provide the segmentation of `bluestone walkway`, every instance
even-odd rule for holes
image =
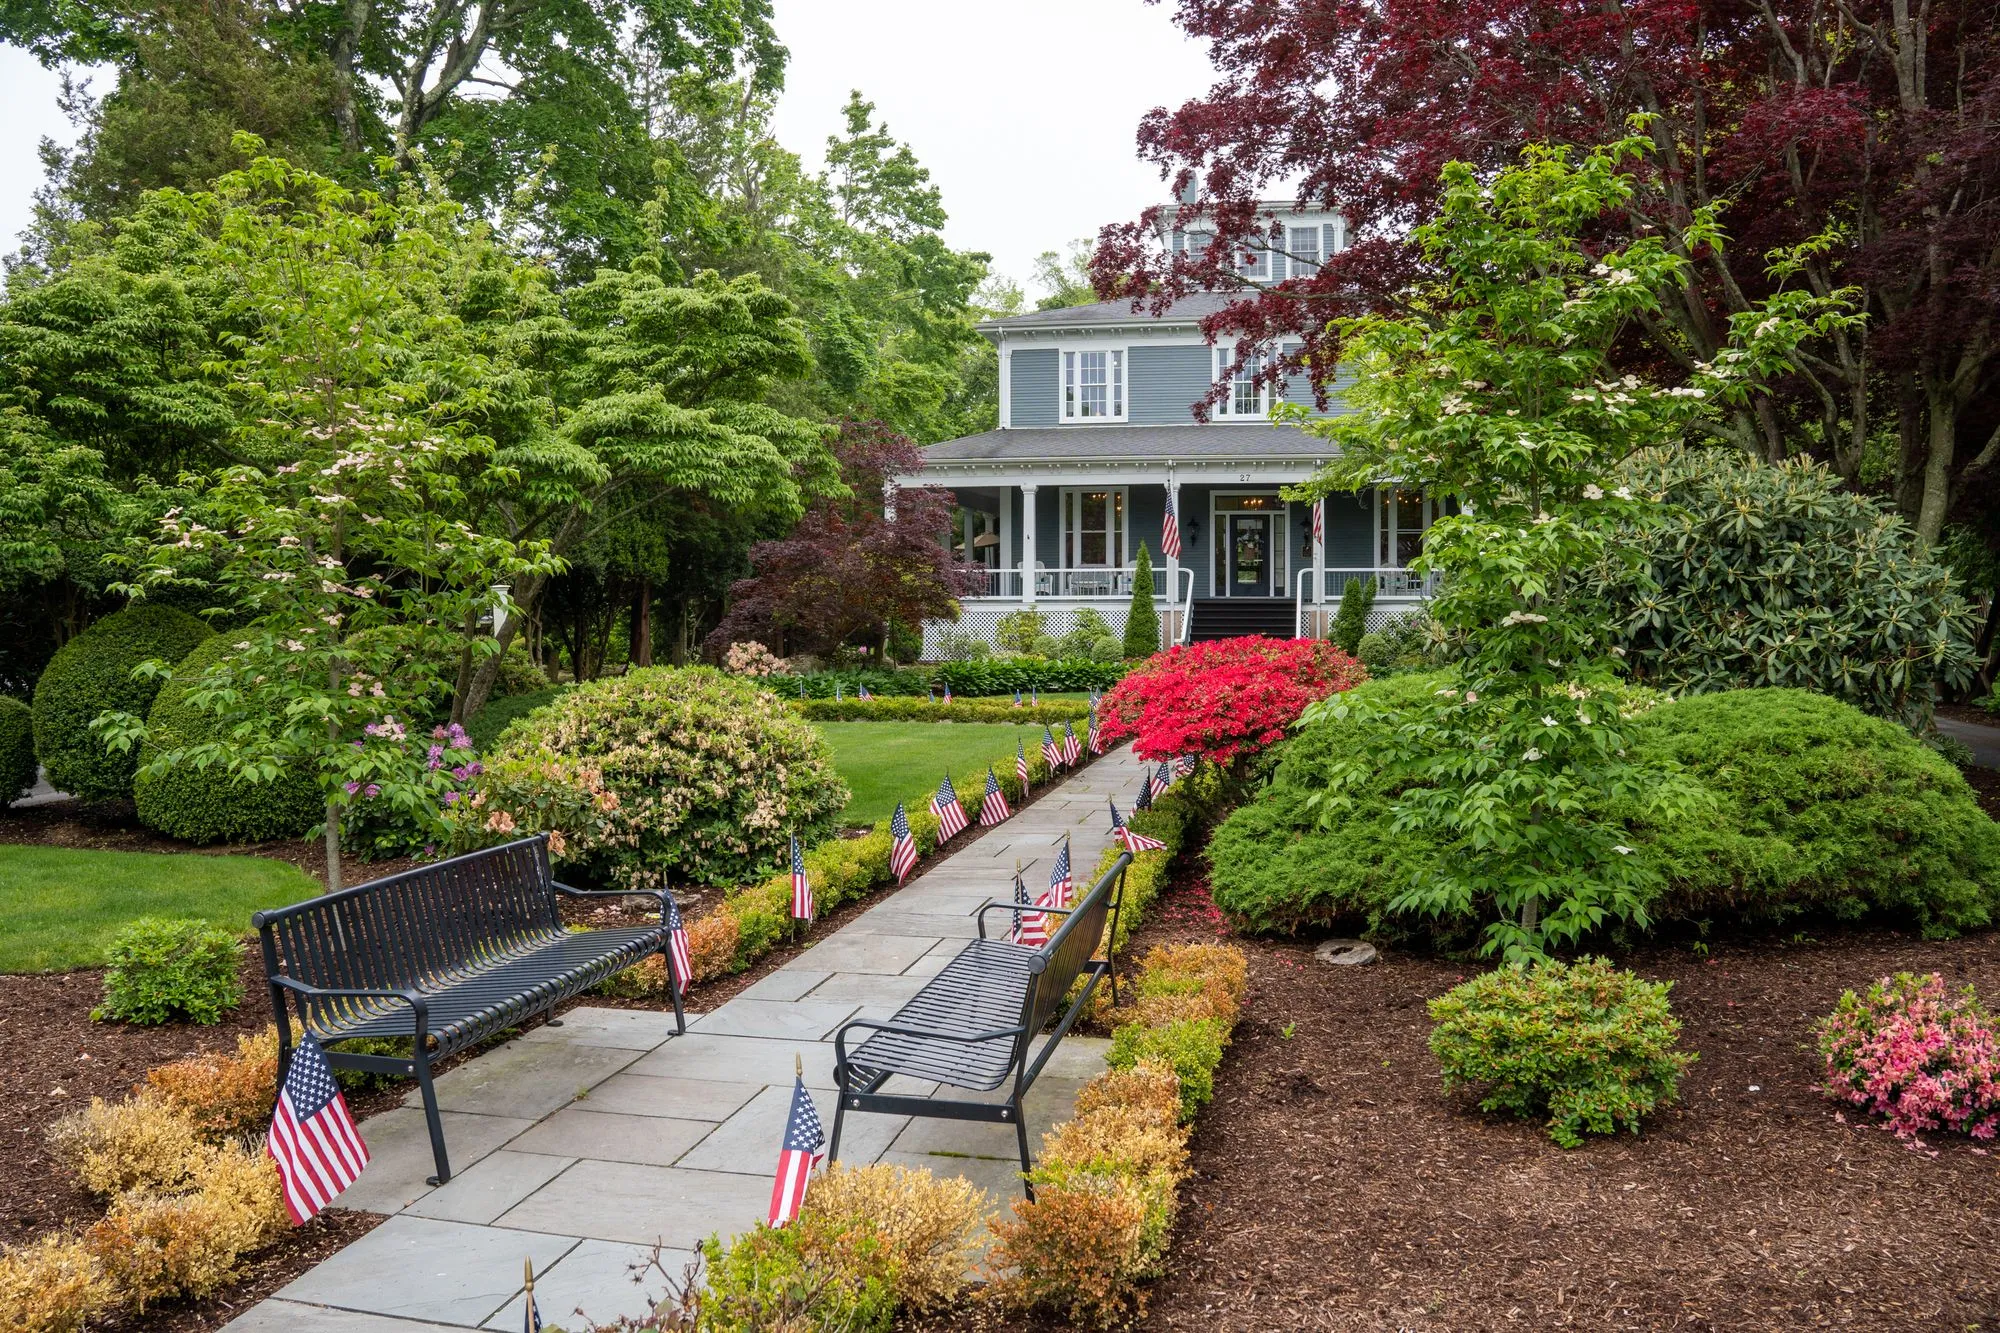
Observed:
[[[339,1204],[395,1216],[228,1325],[229,1333],[421,1333],[424,1329],[521,1328],[523,1259],[533,1259],[543,1319],[573,1329],[645,1312],[666,1292],[657,1274],[633,1281],[657,1242],[667,1271],[677,1277],[703,1238],[745,1232],[766,1214],[797,1055],[830,1133],[834,1029],[854,1016],[887,1018],[976,933],[974,911],[987,900],[1009,898],[1014,860],[1034,863],[1025,876],[1032,890],[1043,888],[1059,841],[1068,833],[1080,887],[1110,841],[1106,795],[1126,806],[1137,785],[1136,765],[1123,750],[1103,757],[978,839],[961,833],[961,849],[715,1010],[690,1020],[687,1035],[671,1037],[672,1014],[584,1006],[452,1070],[436,1082],[455,1176],[441,1188],[423,1183],[433,1169],[418,1097],[361,1125],[373,1161]],[[854,1114],[843,1128],[843,1162],[896,1162],[966,1177],[988,1191],[993,1212],[1020,1194],[1015,1130],[1009,1125]],[[1107,1042],[1071,1037],[1058,1050],[1027,1099],[1031,1145],[1069,1113],[1080,1086],[1102,1069]]]

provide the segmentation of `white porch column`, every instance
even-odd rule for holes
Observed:
[[[895,519],[897,484],[891,480],[885,480],[883,484],[884,510],[885,519],[893,523]]]
[[[1033,604],[1036,600],[1036,501],[1037,485],[1024,484],[1019,487],[1023,502],[1021,573],[1023,602]]]
[[[1014,497],[1007,492],[1012,488],[999,488],[999,524],[1000,554],[996,566],[1003,573],[996,581],[1000,586],[995,589],[996,595],[1004,595],[1004,573],[1013,559],[1013,521]]]
[[[1313,542],[1313,574],[1315,594],[1314,601],[1320,612],[1313,620],[1316,625],[1323,625],[1326,595],[1325,529],[1328,521],[1323,497],[1316,502],[1321,521]]]

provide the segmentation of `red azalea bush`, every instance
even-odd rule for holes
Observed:
[[[1105,695],[1099,715],[1105,737],[1113,741],[1133,738],[1135,752],[1142,758],[1158,760],[1193,754],[1226,766],[1279,740],[1309,704],[1367,680],[1364,666],[1330,643],[1318,640],[1245,637],[1175,647],[1141,662]]]
[[[2000,1128],[2000,1037],[1970,987],[1957,994],[1948,993],[1941,976],[1904,974],[1876,982],[1862,996],[1848,990],[1820,1030],[1820,1048],[1826,1062],[1826,1092],[1837,1099],[1886,1118],[1889,1130],[1910,1141],[1921,1131],[1947,1129],[1990,1140]]]

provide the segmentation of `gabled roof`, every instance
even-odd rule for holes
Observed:
[[[1179,299],[1162,315],[1154,316],[1145,301],[1135,312],[1129,299],[1039,311],[982,322],[977,327],[981,333],[1041,329],[1086,328],[1126,325],[1155,326],[1168,323],[1183,323],[1191,326],[1241,296],[1223,293],[1197,293]]]
[[[999,429],[932,445],[923,450],[928,463],[951,463],[1116,461],[1213,458],[1290,460],[1331,458],[1340,452],[1334,443],[1293,426],[1268,423],[1191,423],[1149,426],[1083,426]]]

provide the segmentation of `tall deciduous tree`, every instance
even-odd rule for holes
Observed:
[[[1900,0],[1766,0],[1735,7],[1562,0],[1552,6],[1439,5],[1430,0],[1298,0],[1250,7],[1225,0],[1177,0],[1177,22],[1208,45],[1222,78],[1208,95],[1145,118],[1139,145],[1217,230],[1218,242],[1199,255],[1163,253],[1152,233],[1176,208],[1104,230],[1094,264],[1100,292],[1134,277],[1160,303],[1201,285],[1238,286],[1242,299],[1209,322],[1218,337],[1299,339],[1323,380],[1340,355],[1331,318],[1397,306],[1420,261],[1402,238],[1437,209],[1440,167],[1454,158],[1497,171],[1528,141],[1597,145],[1621,138],[1633,113],[1647,115],[1639,189],[1591,238],[1601,248],[1655,235],[1688,265],[1689,284],[1636,324],[1625,355],[1664,373],[1688,375],[1726,346],[1731,322],[1794,277],[1820,294],[1858,285],[1871,323],[1815,336],[1761,394],[1709,424],[1710,432],[1770,459],[1804,448],[1854,480],[1873,441],[1892,440],[1896,498],[1925,541],[1936,541],[1956,493],[2000,463],[2000,343],[2000,27],[1980,0],[1909,5]],[[1280,245],[1258,199],[1278,186],[1345,214],[1357,243],[1313,272],[1260,291],[1236,274],[1245,246]],[[1702,244],[1699,218],[1726,201],[1729,248]],[[1778,248],[1792,257],[1775,275],[1762,256]]]

